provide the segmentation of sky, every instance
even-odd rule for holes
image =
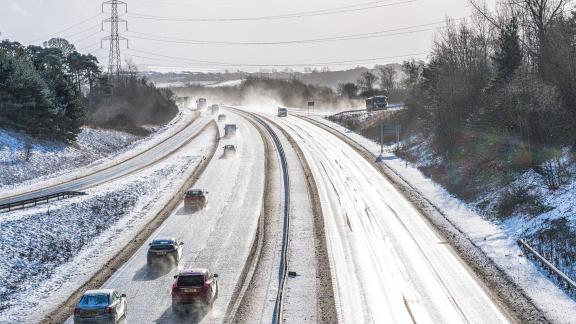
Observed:
[[[120,27],[121,35],[129,39],[121,45],[123,60],[130,59],[142,70],[173,71],[185,70],[206,72],[230,70],[258,71],[264,69],[286,69],[302,70],[306,67],[317,68],[344,69],[360,65],[364,66],[400,62],[409,58],[425,59],[431,47],[435,34],[447,18],[459,19],[471,16],[472,10],[467,0],[124,0],[127,4],[128,13],[120,6],[120,14],[128,23],[128,31]],[[0,38],[18,41],[23,44],[40,44],[51,37],[63,37],[74,43],[80,52],[96,55],[103,66],[107,66],[109,44],[100,40],[110,32],[109,24],[105,24],[102,32],[102,20],[110,17],[110,6],[105,6],[102,14],[102,0],[0,0]],[[490,5],[497,0],[488,0]]]

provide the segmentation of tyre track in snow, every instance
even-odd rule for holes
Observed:
[[[415,188],[399,174],[384,164],[376,163],[373,154],[363,146],[344,135],[337,130],[305,116],[298,115],[297,117],[318,127],[334,135],[350,146],[376,168],[404,194],[427,218],[439,233],[444,236],[452,247],[457,251],[459,256],[469,265],[482,282],[486,289],[497,303],[502,306],[513,321],[524,323],[550,323],[542,312],[518,285],[501,269],[444,214],[440,209],[427,199]]]
[[[331,247],[331,255],[338,268],[334,276],[340,320],[346,322],[380,322],[386,319],[394,321],[427,321],[444,322],[448,321],[471,322],[492,320],[506,322],[510,317],[500,314],[483,293],[477,282],[469,279],[472,272],[466,270],[465,264],[458,265],[449,251],[425,224],[403,200],[386,184],[361,160],[354,157],[354,153],[332,138],[323,130],[291,116],[285,124],[293,135],[299,138],[298,142],[306,148],[305,152],[315,171],[315,175],[326,173],[318,180],[322,186],[323,202],[330,207],[325,211],[329,230],[328,240]],[[346,197],[326,194],[335,188]],[[446,274],[451,272],[448,290],[445,286]],[[358,274],[358,279],[351,286],[349,277]],[[402,210],[402,215],[394,215],[389,209]],[[424,248],[419,241],[428,242]],[[438,281],[439,270],[443,274]],[[463,311],[461,305],[467,306]]]
[[[211,122],[202,129],[205,130],[212,128],[215,132],[215,136],[213,145],[207,157],[204,158],[196,168],[192,174],[179,189],[178,192],[160,212],[150,220],[130,242],[110,259],[99,271],[73,293],[65,302],[60,305],[51,313],[46,316],[41,322],[46,324],[55,323],[63,323],[72,315],[75,305],[86,290],[101,288],[102,284],[115,274],[117,270],[121,268],[123,264],[127,262],[156,229],[167,219],[178,206],[185,191],[198,180],[212,159],[218,146],[219,140],[218,132],[215,123]],[[192,137],[187,143],[193,140]]]

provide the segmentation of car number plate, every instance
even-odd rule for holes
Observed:
[[[184,287],[183,292],[189,293],[198,292],[199,290],[200,289],[189,288],[185,288]]]
[[[83,311],[83,316],[86,317],[93,317],[99,314],[98,313],[97,311],[85,311],[84,313]]]

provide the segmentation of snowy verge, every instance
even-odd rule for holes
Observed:
[[[0,130],[0,163],[3,171],[0,177],[0,196],[5,197],[23,193],[38,187],[44,187],[74,179],[82,175],[95,172],[127,160],[157,145],[186,127],[196,118],[196,113],[183,108],[172,121],[156,130],[152,135],[142,138],[130,134],[117,131],[98,129],[84,128],[75,145],[67,146],[61,143],[39,142],[33,143],[28,162],[24,161],[27,138]]]
[[[213,148],[214,131],[203,134],[165,161],[130,176],[87,190],[90,195],[57,202],[52,204],[11,213],[0,219],[0,288],[0,322],[38,322],[97,272],[120,250],[170,201],[194,171],[204,156]]]
[[[516,244],[514,239],[507,234],[505,229],[485,219],[462,201],[452,196],[441,186],[423,174],[414,166],[389,152],[393,147],[385,147],[385,152],[382,157],[382,163],[389,168],[412,187],[416,189],[419,194],[439,209],[447,220],[463,233],[495,263],[501,270],[505,272],[514,283],[523,289],[525,293],[534,304],[550,321],[560,323],[572,323],[576,317],[576,303],[557,287],[545,276],[539,272],[537,267],[531,262],[527,258]],[[353,132],[341,126],[331,122],[319,116],[311,116],[312,119],[333,129],[370,151],[375,159],[380,155],[380,145]]]

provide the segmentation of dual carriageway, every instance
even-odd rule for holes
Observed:
[[[191,214],[179,203],[138,249],[100,287],[115,288],[128,297],[128,323],[275,323],[332,322],[353,323],[501,323],[516,321],[415,206],[362,155],[336,135],[297,113],[281,118],[269,113],[243,108],[226,107],[227,123],[237,123],[239,131],[235,137],[223,137],[221,123],[217,123],[220,134],[216,149],[192,187],[209,190],[209,202],[206,208]],[[213,116],[205,115],[195,119],[170,137],[149,149],[129,159],[71,180],[9,197],[0,197],[2,201],[65,190],[81,190],[136,172],[165,158],[197,139],[198,134],[211,130],[215,124]],[[211,309],[188,316],[175,316],[171,310],[170,288],[177,272],[189,268],[207,268],[219,275],[219,295]],[[182,259],[176,267],[162,271],[153,271],[146,264],[147,243],[155,237],[175,237],[185,242]],[[50,319],[65,319],[72,314],[75,300],[71,299],[52,313]],[[232,158],[226,158],[220,148],[227,144],[234,144],[238,150]]]

